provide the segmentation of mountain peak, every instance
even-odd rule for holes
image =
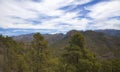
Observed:
[[[66,36],[72,37],[70,36],[72,36],[76,33],[81,32],[76,30],[72,30],[68,32],[67,32]]]

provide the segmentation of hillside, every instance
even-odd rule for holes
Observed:
[[[83,31],[85,32],[81,31],[81,32],[84,36],[86,41],[86,48],[87,48],[98,56],[98,58],[107,59],[116,58],[120,58],[120,36],[118,35],[120,31],[117,31],[113,36],[114,30],[111,31],[113,32],[110,32],[111,30],[106,34],[105,32],[107,31],[105,30],[106,31],[100,30],[98,31]],[[45,34],[43,35],[46,40],[47,40],[49,45],[50,45],[51,50],[51,52],[52,50],[54,55],[58,55],[59,57],[59,53],[60,55],[63,51],[64,53],[64,49],[68,44],[70,37],[76,33],[74,32],[79,32],[75,30],[71,30],[73,31],[70,31],[66,34]],[[29,43],[32,39],[33,34],[29,34],[25,35],[22,35],[13,37],[13,39],[18,41],[22,41],[26,43]]]

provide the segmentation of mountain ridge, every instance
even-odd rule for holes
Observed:
[[[65,34],[59,33],[61,34],[43,34],[43,35],[45,39],[48,43],[51,49],[55,55],[58,54],[58,55],[63,53],[61,52],[65,50],[64,49],[68,44],[71,37],[72,36],[77,32],[81,32],[85,38],[86,44],[86,48],[87,48],[94,53],[100,58],[104,59],[119,58],[120,58],[119,55],[120,57],[120,36],[115,34],[115,35],[112,34],[111,36],[111,33],[113,33],[112,31],[110,34],[102,32],[100,31],[91,31],[93,30],[83,31],[72,30],[70,31]],[[18,41],[22,41],[26,43],[30,43],[33,38],[32,36],[35,34],[33,33],[31,34],[30,34],[18,36],[13,37],[14,40]],[[118,30],[117,32],[119,32]]]

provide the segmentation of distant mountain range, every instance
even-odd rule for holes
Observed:
[[[106,59],[115,58],[120,58],[120,30],[101,30],[89,31],[91,30],[87,31],[82,31],[72,30],[70,31],[65,34],[60,33],[58,34],[43,34],[44,37],[48,43],[51,49],[52,52],[53,50],[54,55],[58,55],[62,54],[62,51],[63,53],[65,47],[67,46],[71,36],[73,36],[76,32],[80,32],[84,35],[86,42],[86,46],[87,48],[98,56],[98,58]],[[21,41],[26,43],[26,44],[30,43],[30,42],[33,38],[34,33],[30,34],[16,36],[13,36],[13,39],[17,41]]]
[[[51,44],[57,41],[58,41],[66,36],[71,36],[68,34],[73,33],[74,34],[76,30],[73,30],[69,31],[66,35],[61,33],[55,34],[43,34],[44,37],[48,42],[49,43]],[[108,30],[91,30],[85,31],[81,31],[79,32],[86,34],[84,33],[92,32],[102,34],[104,34],[108,36],[120,36],[120,30],[106,29]],[[17,41],[22,41],[26,43],[29,43],[33,38],[34,33],[30,33],[32,34],[26,34],[17,36],[13,36],[12,38]]]
[[[115,36],[120,36],[120,30],[108,29],[104,30],[95,30],[95,32],[100,32],[108,35]]]

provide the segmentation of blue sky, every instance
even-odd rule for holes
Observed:
[[[65,33],[70,30],[76,29],[77,30],[87,30],[106,29],[116,29],[120,30],[120,0],[0,0],[0,34],[7,35],[16,35],[32,33],[36,32],[45,33],[55,34],[56,33]]]

